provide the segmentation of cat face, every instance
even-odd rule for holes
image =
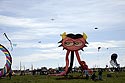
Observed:
[[[72,51],[78,50],[82,49],[85,45],[85,40],[82,38],[74,39],[67,37],[64,39],[63,38],[62,45],[64,48],[65,49]]]

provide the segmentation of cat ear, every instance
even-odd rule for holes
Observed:
[[[83,34],[83,37],[86,41],[87,37],[87,36],[84,32]]]
[[[65,39],[67,36],[65,31],[64,33],[59,36],[62,36],[62,39]]]

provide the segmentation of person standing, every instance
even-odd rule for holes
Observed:
[[[93,73],[91,77],[91,80],[96,81],[97,80],[95,72],[97,71],[93,71]]]
[[[10,70],[9,73],[9,79],[11,79],[12,75],[12,70]]]
[[[98,74],[98,80],[102,80],[102,74],[103,70],[101,69],[99,69]]]
[[[89,74],[87,68],[86,70],[84,70],[85,75],[86,77],[84,78],[88,80],[89,78]]]

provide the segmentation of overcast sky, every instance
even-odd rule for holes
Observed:
[[[31,64],[35,68],[39,68],[45,66],[49,68],[50,67],[57,68],[55,67],[61,66],[65,66],[65,61],[66,51],[62,47],[58,47],[58,41],[62,40],[61,39],[60,35],[64,32],[77,34],[77,33],[81,34],[84,32],[86,33],[88,37],[87,41],[89,42],[88,47],[84,47],[84,51],[79,51],[80,53],[81,59],[86,61],[87,65],[90,67],[105,67],[105,65],[107,65],[111,66],[109,62],[112,53],[116,53],[119,55],[118,56],[117,60],[120,65],[121,66],[125,66],[125,10],[125,1],[123,0],[0,0],[0,43],[6,47],[10,52],[12,56],[13,61],[12,68],[15,69],[19,69],[20,61],[22,65],[26,67],[26,69],[31,69]],[[0,55],[0,68],[4,67],[5,61],[5,55],[4,55],[1,50]],[[4,33],[6,33],[10,40],[12,41],[13,45],[13,49],[11,52],[11,47],[8,40],[7,40],[3,34]],[[74,66],[79,66],[75,56]],[[98,47],[101,47],[100,51],[97,50]],[[94,29],[97,27],[99,29]]]

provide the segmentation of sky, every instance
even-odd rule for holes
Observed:
[[[111,58],[111,54],[116,53],[118,56],[117,61],[120,65],[121,67],[125,67],[125,10],[125,1],[123,0],[0,0],[0,44],[4,45],[9,51],[11,53],[12,59],[12,69],[20,69],[20,62],[21,64],[21,69],[31,69],[32,64],[35,70],[35,68],[40,68],[46,66],[44,67],[51,68],[56,68],[60,66],[63,67],[65,66],[65,61],[66,51],[61,47],[57,47],[59,46],[58,41],[62,40],[60,34],[64,33],[62,32],[77,34],[81,34],[86,33],[88,37],[87,40],[89,44],[84,49],[84,51],[79,51],[81,59],[85,61],[90,68],[95,67],[105,67],[107,64],[110,68],[111,67],[110,62]],[[5,55],[4,55],[1,50],[0,55],[0,68],[3,68],[6,62],[6,60]],[[11,47],[9,42],[2,33],[6,33],[8,37],[12,42],[13,46],[13,50],[11,50]],[[73,66],[79,66],[76,56],[75,59]],[[102,47],[98,53],[98,47]],[[97,28],[99,29],[94,29]]]

